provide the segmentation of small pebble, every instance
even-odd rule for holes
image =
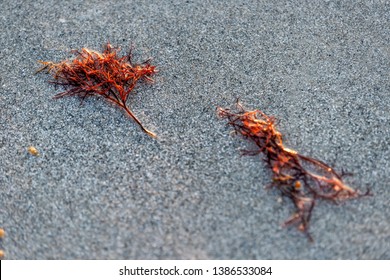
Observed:
[[[30,154],[34,156],[39,156],[39,153],[37,149],[33,146],[29,146],[28,149],[27,149]]]

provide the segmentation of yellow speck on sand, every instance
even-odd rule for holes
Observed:
[[[29,146],[28,149],[27,149],[30,154],[34,156],[39,156],[39,153],[37,149],[33,146]]]

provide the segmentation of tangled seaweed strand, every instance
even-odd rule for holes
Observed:
[[[67,60],[57,63],[46,61],[39,61],[43,66],[36,73],[46,70],[55,78],[51,83],[62,86],[67,90],[54,96],[54,98],[60,98],[66,96],[80,96],[83,101],[86,97],[93,96],[101,96],[113,103],[124,109],[129,116],[150,136],[157,137],[154,133],[146,129],[129,108],[126,104],[129,95],[139,80],[143,79],[150,82],[154,82],[151,76],[157,72],[154,66],[150,65],[151,58],[142,63],[132,65],[132,47],[127,55],[120,57],[118,54],[119,48],[114,48],[108,42],[102,53],[84,48],[80,51],[72,51],[77,55],[73,61]]]
[[[236,133],[252,141],[259,148],[254,151],[244,151],[243,153],[247,155],[254,155],[263,154],[265,161],[271,169],[273,173],[273,181],[270,187],[277,187],[283,195],[291,199],[297,211],[288,219],[284,222],[284,226],[296,226],[298,230],[306,234],[310,241],[314,241],[309,232],[309,224],[311,215],[317,199],[321,199],[331,201],[337,203],[349,199],[370,195],[369,189],[364,193],[355,190],[344,183],[342,177],[347,174],[343,172],[340,174],[322,161],[302,155],[295,151],[287,148],[283,145],[282,134],[275,127],[275,118],[268,116],[259,110],[250,111],[246,111],[238,101],[237,106],[238,112],[234,113],[228,109],[218,108],[218,116],[228,119],[228,124],[234,127]]]

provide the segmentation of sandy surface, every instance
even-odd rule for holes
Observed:
[[[8,259],[390,259],[390,75],[390,5],[388,1],[276,1],[199,1],[115,1],[109,5],[104,1],[21,1],[1,0],[0,20],[0,226],[7,232],[2,244]],[[248,147],[246,142],[228,133],[232,130],[216,117],[215,106],[231,107],[238,96],[249,109],[257,108],[280,119],[279,128],[285,135],[287,146],[354,173],[346,182],[362,190],[370,186],[375,196],[338,205],[320,203],[313,213],[311,231],[315,240],[313,244],[293,228],[282,230],[281,225],[293,209],[288,200],[278,203],[279,193],[263,189],[270,182],[271,174],[259,157],[241,157],[239,150]],[[86,47],[99,50],[107,40],[126,49],[131,44],[135,45],[135,59],[141,61],[152,56],[159,70],[153,85],[140,84],[128,103],[144,125],[158,134],[158,140],[150,138],[119,109],[97,98],[88,99],[81,107],[78,98],[51,99],[60,90],[47,83],[49,76],[32,74],[39,68],[37,60],[59,61],[69,57],[71,49]],[[30,144],[38,148],[41,157],[33,157],[26,152]]]

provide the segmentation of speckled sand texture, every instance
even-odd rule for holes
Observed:
[[[114,1],[27,1],[1,0],[0,8],[0,225],[7,233],[2,245],[8,259],[390,259],[390,6],[389,1]],[[363,189],[370,187],[375,196],[338,205],[319,203],[313,214],[311,229],[315,241],[312,245],[294,228],[282,229],[281,225],[294,209],[288,200],[278,203],[278,192],[265,190],[271,179],[271,173],[259,157],[242,157],[239,150],[250,146],[240,138],[230,135],[231,128],[216,117],[216,106],[231,107],[238,96],[248,109],[259,109],[278,118],[280,131],[284,133],[286,146],[356,174],[346,179],[349,185]],[[47,83],[48,75],[32,75],[39,67],[37,60],[59,61],[69,57],[69,50],[85,47],[99,50],[108,41],[125,49],[131,44],[135,45],[135,60],[142,61],[151,56],[160,71],[152,85],[141,83],[129,101],[130,107],[145,126],[158,134],[158,140],[150,138],[122,111],[98,98],[88,99],[81,107],[78,98],[51,99],[61,89]],[[26,151],[31,144],[42,155],[36,158]]]

